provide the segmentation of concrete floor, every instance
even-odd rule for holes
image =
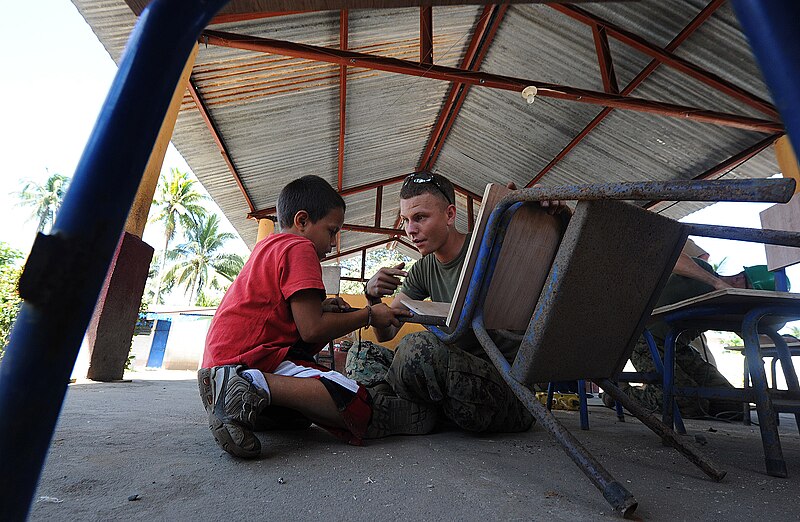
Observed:
[[[192,372],[136,372],[129,383],[79,383],[71,385],[31,511],[31,520],[187,520],[191,519],[272,520],[565,520],[602,520],[618,518],[599,493],[541,427],[522,434],[477,436],[453,430],[420,437],[392,437],[360,447],[347,446],[317,428],[296,432],[260,434],[264,449],[261,461],[238,461],[218,449],[209,433]],[[557,412],[557,416],[640,502],[635,515],[644,520],[796,520],[800,511],[800,439],[793,417],[782,416],[781,439],[791,478],[779,479],[766,476],[758,427],[707,421],[688,421],[691,442],[700,434],[707,441],[702,449],[729,473],[722,483],[714,483],[675,451],[662,446],[659,439],[635,419],[620,424],[610,410],[595,405],[590,408],[591,431],[580,431],[577,412]]]

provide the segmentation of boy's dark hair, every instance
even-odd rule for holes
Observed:
[[[282,228],[290,228],[293,224],[294,217],[298,211],[303,210],[307,212],[312,223],[316,222],[327,215],[334,208],[346,209],[346,205],[343,199],[326,180],[314,175],[306,175],[286,185],[279,194],[277,205],[278,221]]]
[[[448,204],[455,204],[455,192],[452,183],[444,176],[427,171],[419,171],[413,173],[406,177],[401,189],[400,194],[400,199],[409,199],[427,193],[434,195]]]

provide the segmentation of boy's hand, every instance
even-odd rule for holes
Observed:
[[[351,309],[350,305],[341,297],[336,297],[325,299],[322,303],[322,308],[323,312],[338,312],[347,311]]]
[[[412,313],[408,310],[388,307],[385,303],[376,304],[371,306],[371,326],[379,329],[391,326],[400,327],[400,323],[397,317],[411,317]]]
[[[404,277],[408,274],[403,269],[406,263],[400,263],[392,267],[383,267],[374,275],[369,280],[365,289],[366,297],[378,298],[395,293],[394,292],[401,283],[400,277]]]

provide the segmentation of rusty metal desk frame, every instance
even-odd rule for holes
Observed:
[[[782,451],[777,426],[777,412],[792,412],[800,422],[800,387],[787,344],[776,330],[787,320],[800,319],[800,294],[776,293],[770,298],[742,295],[741,299],[719,304],[720,290],[684,305],[678,303],[660,314],[670,327],[665,341],[663,421],[668,426],[673,426],[673,396],[678,395],[714,399],[732,399],[755,403],[760,426],[767,473],[772,476],[787,477],[787,468]],[[741,332],[745,345],[745,352],[752,388],[729,390],[699,387],[674,387],[675,342],[681,333],[690,329],[710,329]],[[787,381],[788,391],[771,391],[768,386],[759,340],[759,333],[767,334],[773,341]]]

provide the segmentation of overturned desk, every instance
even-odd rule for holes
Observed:
[[[664,365],[664,423],[672,427],[674,419],[673,397],[677,395],[713,399],[730,399],[755,403],[762,437],[767,474],[779,477],[787,477],[787,467],[783,457],[777,426],[777,413],[782,412],[793,413],[800,422],[800,386],[791,358],[791,353],[784,339],[777,332],[785,322],[800,319],[800,294],[732,288],[713,292],[654,310],[653,317],[664,320],[670,327],[665,340]],[[682,332],[695,329],[732,331],[740,333],[745,343],[744,349],[752,388],[729,390],[699,387],[674,387],[675,341]],[[788,390],[769,390],[759,339],[760,332],[772,339],[786,379]]]

